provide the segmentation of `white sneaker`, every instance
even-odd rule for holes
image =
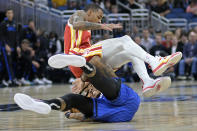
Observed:
[[[59,54],[52,56],[48,59],[48,63],[51,67],[56,68],[58,69],[63,68],[70,65],[70,66],[81,67],[85,65],[86,61],[84,57],[75,55],[74,55]]]
[[[180,61],[182,57],[182,53],[181,52],[178,52],[174,53],[171,55],[164,57],[157,57],[156,55],[156,61],[154,61],[154,62],[151,66],[153,73],[155,76],[159,76],[160,75],[170,67],[173,66]]]
[[[34,83],[40,85],[44,85],[44,82],[43,81],[38,79],[39,78],[35,78],[33,81]]]
[[[7,86],[9,86],[9,82],[8,84],[5,80],[2,80],[2,82],[3,86],[9,87]]]
[[[25,110],[27,110],[35,112],[41,114],[49,114],[51,111],[51,107],[47,104],[41,101],[37,100],[34,99],[27,95],[19,93],[17,93],[16,95],[15,93],[14,99],[15,103],[20,107]]]
[[[42,80],[45,84],[52,84],[52,81],[47,79],[48,78],[43,77]]]
[[[21,78],[20,83],[21,81],[22,85],[30,85],[31,84],[30,81],[26,80],[23,78]]]
[[[171,78],[169,77],[160,77],[154,80],[144,84],[143,87],[143,96],[146,97],[150,97],[165,90],[170,87],[171,83]]]
[[[19,80],[15,79],[14,78],[13,83],[17,86],[21,86],[22,84]]]

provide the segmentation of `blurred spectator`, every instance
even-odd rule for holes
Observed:
[[[149,30],[148,28],[150,36],[152,38],[153,40],[155,35],[155,31],[153,27],[153,26],[149,26]]]
[[[28,25],[24,25],[20,36],[20,41],[22,41],[24,39],[28,39],[30,42],[30,46],[33,47],[34,43],[35,43],[37,38],[36,37],[36,31],[35,24],[33,20],[29,20],[28,23]]]
[[[180,8],[184,10],[184,12],[189,4],[189,0],[173,0],[173,8]]]
[[[135,4],[135,0],[120,0],[124,5],[125,3],[125,6],[129,7],[131,9],[140,9],[138,8],[140,7]],[[123,8],[121,9],[121,13],[129,13],[131,12],[127,9]]]
[[[77,3],[77,0],[69,0],[68,4],[68,8],[66,9],[71,10],[80,10],[80,6],[78,1]]]
[[[184,74],[185,76],[185,67],[191,67],[191,76],[192,74],[195,78],[196,80],[197,78],[197,37],[196,39],[197,35],[196,33],[192,31],[191,33],[190,31],[189,38],[189,43],[188,43],[184,45],[183,53],[183,57],[184,59],[180,61],[179,66],[179,75],[183,76]]]
[[[177,53],[176,52],[181,50],[182,52],[183,48],[183,44],[182,46],[181,43],[178,43],[178,40],[176,36],[173,36],[172,41],[171,54],[173,53]]]
[[[49,45],[48,49],[49,47],[48,57],[49,57],[56,54],[62,53],[62,49],[60,40],[58,38],[57,34],[53,32],[52,31],[49,35]]]
[[[41,46],[40,39],[37,39],[37,43],[36,41],[34,49],[35,50],[35,54],[34,58],[35,62],[37,62],[36,66],[34,63],[34,67],[35,65],[37,72],[36,70],[39,79],[45,84],[52,84],[52,81],[51,81],[46,78],[46,72],[47,74],[46,70],[47,62],[48,57],[47,59],[47,53],[46,49],[42,49]]]
[[[161,35],[162,37],[162,33],[161,29],[155,29],[155,35]]]
[[[99,6],[103,9],[105,9],[105,4],[104,6],[103,0],[92,0],[92,2],[94,2],[96,4],[101,5]]]
[[[146,49],[141,43],[141,37],[140,36],[136,36],[134,40],[136,43],[146,51]]]
[[[22,40],[22,41],[20,45],[21,47],[21,51],[18,57],[19,57],[17,62],[18,66],[18,69],[16,73],[17,74],[17,78],[20,79],[20,80],[23,86],[24,85],[29,85],[31,84],[29,80],[27,78],[32,69],[32,58],[34,53],[33,49],[28,45],[30,44],[29,40],[26,39]]]
[[[171,31],[166,31],[164,34],[165,40],[162,41],[162,43],[166,48],[168,50],[168,54],[170,54],[171,50],[170,52],[172,46],[172,42],[173,34]]]
[[[7,85],[11,85],[16,86],[14,85],[19,85],[21,84],[15,77],[14,73],[13,66],[16,61],[16,57],[18,52],[20,52],[20,48],[18,42],[18,33],[16,24],[14,20],[14,13],[12,9],[7,9],[6,12],[6,17],[2,23],[0,25],[0,32],[2,44],[2,52],[4,57],[2,62],[3,62],[4,67],[3,65],[2,79],[3,83]],[[5,80],[5,79],[9,80],[7,83]]]
[[[178,37],[174,35],[172,39],[172,44],[171,53],[170,51],[171,55],[173,53],[177,53],[175,52],[181,51],[182,53],[183,47],[182,43],[179,43],[177,38]],[[172,73],[173,71],[177,77],[178,75],[178,64],[170,68]]]
[[[141,45],[141,40],[140,36],[136,36],[134,39],[135,42],[139,45]]]
[[[103,40],[110,39],[110,37],[108,33],[105,33],[103,36]]]
[[[168,4],[167,0],[161,0],[155,1],[157,0],[152,0],[151,3],[151,10],[156,12],[160,14],[162,16],[166,16],[169,12],[170,14],[170,8]]]
[[[165,46],[162,45],[162,36],[160,35],[156,35],[155,42],[156,40],[156,45],[153,46],[150,50],[150,54],[154,56],[163,54],[167,54],[166,51],[167,53],[167,48],[166,50]]]
[[[121,37],[125,35],[125,32],[123,28],[119,29],[117,29],[113,31],[113,36],[114,38]]]
[[[112,13],[112,7],[110,0],[106,0],[104,6],[104,12],[105,14],[109,14]],[[113,9],[113,11],[117,12],[116,11],[116,9]],[[114,8],[114,7],[113,6],[113,8]]]
[[[116,5],[112,5],[111,9],[111,13],[115,13],[113,14],[119,13],[118,6]]]
[[[52,6],[55,8],[57,8],[61,6],[65,6],[67,4],[67,0],[52,0]]]
[[[181,28],[177,28],[175,31],[175,37],[176,35],[178,42],[181,38],[182,30]]]
[[[139,7],[135,4],[135,0],[127,0],[128,2],[127,6],[132,9],[138,9]]]
[[[149,52],[150,49],[153,45],[154,40],[150,37],[149,30],[148,29],[144,29],[143,32],[142,42],[141,42],[144,47],[145,47],[148,52]]]
[[[184,52],[183,51],[183,49],[184,45],[188,43],[187,33],[186,32],[182,32],[180,38],[180,42],[179,40],[178,45],[176,51]]]
[[[47,50],[49,45],[49,41],[48,36],[44,35],[45,32],[43,30],[39,29],[38,29],[36,33],[37,37],[38,40],[39,38],[41,45],[41,47],[40,48],[44,50],[46,50],[49,51]]]
[[[189,13],[193,13],[191,14],[197,15],[197,0],[191,0],[191,4],[187,7],[186,12]]]
[[[135,38],[135,37],[140,35],[139,28],[137,26],[133,26],[132,28],[132,32],[131,37],[134,38]]]

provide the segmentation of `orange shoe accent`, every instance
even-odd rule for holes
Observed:
[[[154,88],[155,86],[160,80],[157,80],[153,86],[150,86],[143,89],[143,91],[150,88]]]

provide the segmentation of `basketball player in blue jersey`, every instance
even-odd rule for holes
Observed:
[[[63,62],[65,66],[71,66],[80,67],[84,72],[84,77],[99,91],[104,95],[98,98],[90,98],[82,95],[76,94],[68,94],[61,97],[55,99],[45,100],[38,100],[34,99],[27,95],[18,93],[14,96],[14,100],[22,109],[27,110],[33,111],[42,114],[48,114],[52,110],[67,111],[74,108],[80,111],[82,113],[73,113],[77,116],[72,116],[72,114],[68,113],[66,115],[71,118],[77,118],[81,120],[88,119],[88,118],[95,121],[106,122],[126,122],[132,120],[139,107],[140,103],[140,98],[136,92],[126,85],[122,83],[120,79],[116,77],[114,71],[109,67],[101,63],[99,58],[94,60],[95,66],[87,62],[84,57],[73,55],[65,55]],[[165,77],[167,86],[169,87],[171,83],[170,77]],[[49,63],[58,64],[52,58]],[[58,63],[62,63],[59,60]]]

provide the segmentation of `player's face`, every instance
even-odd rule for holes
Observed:
[[[8,10],[6,13],[6,17],[11,21],[13,20],[14,14],[12,10]]]
[[[89,22],[100,23],[101,23],[101,21],[103,17],[103,11],[99,9],[98,11],[91,11],[89,15]]]

